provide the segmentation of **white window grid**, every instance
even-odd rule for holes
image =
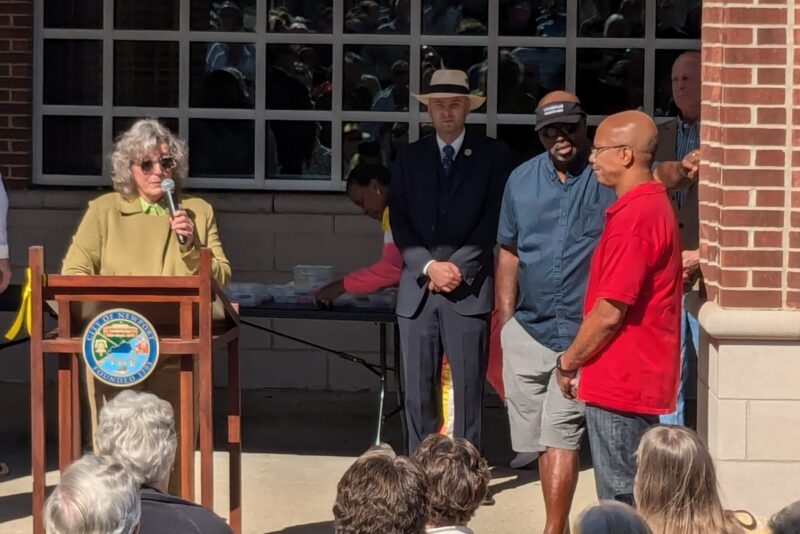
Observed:
[[[191,0],[180,0],[180,15],[178,31],[114,30],[114,0],[103,0],[103,29],[57,29],[44,27],[44,1],[34,2],[33,153],[32,170],[34,184],[61,186],[106,186],[110,184],[108,155],[112,148],[112,123],[115,116],[150,116],[177,119],[180,136],[189,142],[189,119],[254,119],[255,141],[254,178],[204,177],[189,177],[188,186],[193,188],[307,191],[342,191],[346,177],[342,176],[342,125],[349,122],[404,122],[409,124],[409,141],[418,140],[420,124],[431,121],[414,98],[410,98],[409,112],[344,111],[341,104],[343,50],[345,45],[403,45],[409,47],[409,84],[411,92],[416,93],[420,86],[420,53],[422,45],[487,47],[488,81],[496,85],[499,49],[511,47],[566,48],[565,89],[574,93],[576,84],[576,50],[581,48],[644,49],[644,111],[653,114],[656,50],[676,50],[699,49],[700,43],[695,39],[656,39],[656,0],[645,0],[645,36],[641,38],[612,38],[578,37],[578,0],[567,0],[566,37],[499,36],[499,12],[497,0],[488,0],[487,36],[421,35],[422,0],[410,0],[411,26],[409,35],[343,33],[344,6],[341,0],[333,0],[333,33],[267,33],[267,0],[257,0],[256,32],[193,31],[189,29]],[[191,42],[252,42],[257,49],[254,109],[213,109],[189,107],[190,47]],[[268,43],[332,45],[332,110],[266,110],[266,47]],[[115,40],[138,41],[170,41],[179,43],[179,98],[177,108],[113,106],[113,46]],[[102,41],[103,75],[102,106],[43,105],[43,44],[45,39],[85,39]],[[267,178],[266,173],[266,122],[275,120],[311,120],[331,123],[331,180]],[[46,115],[102,117],[102,175],[43,174],[42,122]],[[487,136],[496,137],[498,125],[525,125],[533,123],[533,116],[497,113],[497,86],[489,86],[485,113],[470,113],[467,123],[484,124]],[[588,123],[595,126],[603,117],[598,115],[589,115]],[[656,118],[658,123],[671,119]]]

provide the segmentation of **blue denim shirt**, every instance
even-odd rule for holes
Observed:
[[[554,351],[564,351],[576,335],[582,319],[583,303],[591,256],[603,228],[605,211],[616,199],[613,190],[599,184],[588,162],[573,166],[580,170],[577,175],[568,174],[565,183],[560,182],[548,153],[546,152],[522,164],[513,171],[505,188],[498,229],[498,244],[516,248],[519,259],[518,282],[519,292],[515,318],[535,340]]]

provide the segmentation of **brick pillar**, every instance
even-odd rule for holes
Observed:
[[[3,176],[6,187],[14,187],[14,181],[21,184],[28,182],[31,177],[32,68],[33,26],[33,0],[7,0],[0,3],[0,172]]]
[[[800,482],[800,397],[800,294],[800,106],[800,51],[795,51],[796,41],[800,43],[800,0],[739,0],[735,2],[704,0],[703,11],[702,50],[703,69],[702,154],[700,201],[702,267],[709,300],[701,303],[697,295],[687,296],[687,307],[698,316],[701,326],[698,381],[698,428],[716,462],[726,505],[768,516],[795,498]]]

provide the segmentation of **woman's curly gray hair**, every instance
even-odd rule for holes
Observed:
[[[98,453],[115,456],[124,463],[138,484],[153,486],[165,480],[171,469],[177,448],[177,439],[172,406],[152,393],[124,390],[102,407],[95,436]]]
[[[176,183],[176,188],[180,189],[184,184],[188,174],[188,150],[184,141],[177,137],[165,126],[155,119],[142,119],[137,121],[126,131],[117,137],[111,157],[112,179],[114,189],[120,192],[124,197],[131,198],[137,196],[137,190],[132,178],[131,163],[145,157],[154,150],[158,150],[162,143],[166,143],[169,148],[169,152],[176,162],[176,166],[172,173],[172,177]]]

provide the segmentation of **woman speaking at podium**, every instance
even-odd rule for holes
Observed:
[[[194,197],[182,197],[180,208],[170,217],[162,181],[172,179],[178,192],[187,176],[188,154],[185,144],[157,120],[145,119],[136,122],[116,140],[111,158],[111,169],[114,192],[102,195],[90,202],[63,261],[61,272],[65,275],[155,275],[172,276],[196,274],[199,267],[199,247],[207,247],[212,252],[212,275],[223,286],[231,277],[231,268],[222,248],[212,207],[204,200]],[[155,370],[141,385],[140,389],[149,391],[170,402],[175,414],[179,414],[179,358],[166,357],[161,360]],[[98,382],[84,364],[93,436],[99,410],[120,389]],[[170,488],[177,488],[178,477],[174,476]],[[197,431],[197,418],[195,414],[195,435]],[[177,465],[173,472],[180,472]]]

